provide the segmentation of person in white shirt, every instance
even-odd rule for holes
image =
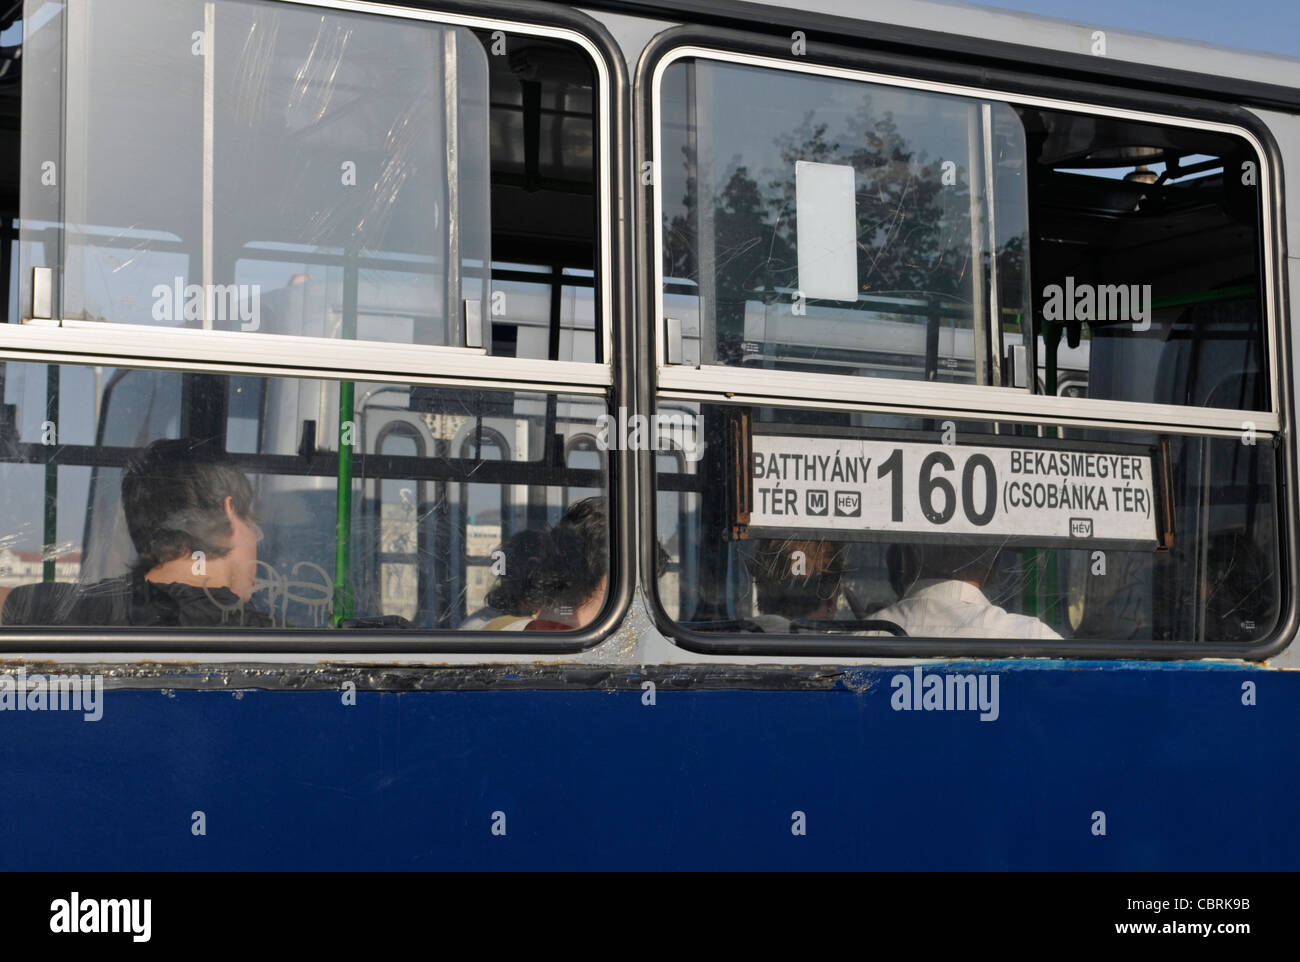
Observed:
[[[892,545],[887,553],[890,581],[900,598],[892,605],[873,613],[871,617],[891,622],[903,628],[909,637],[968,637],[1047,640],[1061,639],[1060,635],[1037,618],[1011,613],[989,601],[982,590],[992,578],[1000,549],[996,546],[930,544],[926,545]]]

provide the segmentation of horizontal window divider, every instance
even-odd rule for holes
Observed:
[[[1269,437],[1281,430],[1280,418],[1274,412],[1176,406],[1100,399],[1079,399],[1029,394],[1023,390],[899,380],[847,377],[706,365],[697,369],[669,366],[659,368],[658,393],[661,398],[780,407],[856,410],[958,420],[987,420],[1011,423],[1110,428],[1181,434],[1224,436],[1239,435],[1250,426],[1257,436]]]
[[[389,455],[359,452],[351,455],[352,475],[355,480],[394,479],[413,481],[551,486],[602,487],[604,473],[598,469],[586,469],[546,463],[541,460],[479,461],[474,458]],[[224,457],[226,464],[246,473],[267,474],[283,477],[310,477],[338,479],[338,451],[319,449],[307,454],[290,454],[227,452]],[[123,467],[139,454],[138,448],[64,444],[58,446],[54,459],[57,464],[79,467]],[[31,442],[15,445],[12,457],[4,459],[5,463],[43,465],[50,462],[49,447]],[[406,556],[399,552],[385,552],[392,557]],[[489,564],[494,560],[489,554],[483,562]]]
[[[382,382],[462,384],[478,387],[502,386],[525,390],[557,390],[580,393],[598,393],[612,386],[612,370],[605,364],[489,356],[475,349],[225,331],[173,329],[105,322],[72,320],[0,325],[0,359],[33,360],[45,363],[139,367]]]

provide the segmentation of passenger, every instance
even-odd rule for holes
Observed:
[[[871,616],[899,625],[912,637],[966,637],[1050,640],[1062,637],[1036,618],[1007,612],[989,601],[982,590],[992,579],[1000,551],[997,546],[928,544],[924,545],[891,545],[886,554],[890,581],[900,600],[876,612]]]
[[[84,587],[71,607],[68,623],[80,625],[186,627],[271,627],[272,619],[249,604],[255,585],[259,532],[252,510],[253,493],[247,478],[199,440],[156,440],[126,464],[121,485],[123,513],[138,557],[128,574]]]
[[[486,605],[462,622],[461,629],[521,631],[536,617],[546,601],[546,591],[541,575],[551,560],[552,541],[549,531],[529,530],[519,532],[501,544],[504,566],[496,584],[485,596]]]
[[[598,496],[577,501],[567,509],[559,523],[550,533],[549,559],[536,578],[547,600],[534,619],[524,627],[530,631],[565,631],[584,627],[593,622],[603,607],[608,584],[609,552],[607,513],[605,499]]]
[[[844,569],[844,554],[842,545],[818,541],[763,540],[756,543],[754,552],[747,561],[747,568],[756,586],[759,615],[753,619],[765,632],[789,632],[793,620],[805,618],[827,621],[836,617]]]

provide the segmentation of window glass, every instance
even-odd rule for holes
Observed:
[[[1178,126],[1003,103],[689,57],[670,64],[663,73],[660,112],[663,314],[681,321],[681,363],[998,385],[1069,397],[1255,410],[1270,408],[1265,331],[1260,159],[1246,138],[1201,126]]]
[[[598,339],[594,294],[590,271],[586,277],[572,276],[573,268],[554,269],[537,265],[494,265],[491,318],[492,354],[506,356],[591,362],[596,359]]]
[[[409,20],[278,3],[178,0],[75,0],[52,30],[64,30],[66,98],[61,107],[66,171],[54,190],[34,183],[24,196],[24,219],[48,212],[51,192],[61,197],[62,236],[30,236],[31,244],[61,244],[63,285],[55,305],[64,318],[433,345],[461,344],[462,301],[483,299],[482,278],[467,265],[489,263],[488,55],[469,30]],[[58,128],[45,124],[51,145],[58,145]]]
[[[497,30],[475,30],[395,17],[249,0],[215,4],[192,0],[74,0],[62,16],[40,22],[25,45],[22,219],[12,322],[37,312],[35,267],[54,268],[45,316],[190,329],[208,329],[419,345],[464,346],[481,334],[483,351],[500,356],[590,362],[602,359],[604,335],[597,299],[600,239],[596,68],[589,54],[572,41]],[[494,252],[505,276],[492,277]],[[508,55],[490,56],[504,42]]]
[[[698,59],[672,63],[664,74],[661,125],[664,310],[699,332],[700,363],[988,384],[989,278],[985,269],[992,221],[999,258],[1025,246],[1024,139],[1020,122],[1004,105],[856,82]],[[985,160],[994,163],[1000,186],[996,219],[988,217]],[[1003,302],[1023,313],[1025,306],[1008,280]]]
[[[681,545],[692,536],[688,533],[684,534],[692,520],[682,508],[683,494],[677,490],[665,490],[662,486],[656,495],[657,539],[654,547],[656,576],[658,580],[661,601],[668,615],[675,620],[679,618],[683,605],[683,597],[693,589],[692,569],[687,567],[681,557]],[[656,453],[656,466],[661,483],[669,478],[677,481],[685,461],[679,449]]]
[[[702,458],[678,464],[660,457],[656,475],[660,533],[675,526],[678,541],[664,541],[673,565],[694,573],[689,591],[660,573],[660,596],[680,609],[679,621],[694,630],[809,634],[903,632],[912,637],[965,637],[1010,641],[1063,639],[1159,643],[1245,644],[1264,640],[1277,623],[1281,592],[1277,540],[1279,497],[1276,451],[1270,443],[1133,431],[1057,429],[1036,426],[701,404]],[[738,478],[734,465],[744,462],[744,437],[748,441],[748,475]]]
[[[517,519],[512,518],[510,490],[503,485],[469,483],[460,486],[459,496],[464,522],[464,540],[467,563],[465,594],[467,611],[476,611],[486,606],[486,595],[496,582],[492,567],[501,557],[492,557],[520,525]],[[510,442],[496,431],[483,426],[481,420],[475,420],[472,431],[464,436],[460,444],[461,456],[481,460],[510,461]]]
[[[1038,390],[1068,396],[1251,410],[1269,409],[1262,265],[1260,159],[1243,138],[1197,129],[1017,106],[1027,137],[1033,295],[1038,336]],[[1022,336],[1008,335],[1008,342],[1023,343]]]
[[[0,487],[0,588],[5,626],[324,628],[357,627],[558,631],[590,624],[604,603],[609,567],[606,455],[594,449],[566,468],[563,448],[596,437],[605,405],[601,399],[523,391],[473,391],[402,385],[15,363],[0,365]]]

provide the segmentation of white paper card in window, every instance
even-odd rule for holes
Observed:
[[[798,289],[806,298],[856,301],[858,292],[855,172],[852,166],[797,161],[796,166],[796,190]]]

